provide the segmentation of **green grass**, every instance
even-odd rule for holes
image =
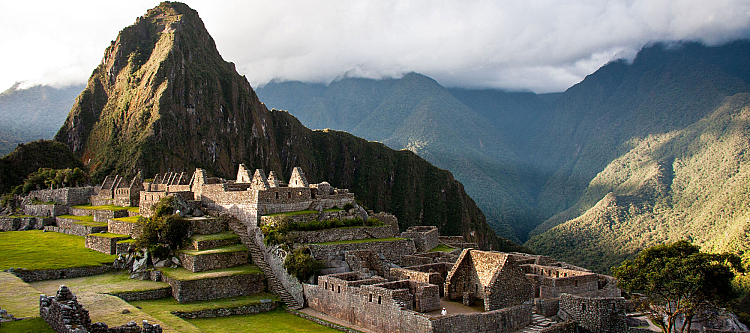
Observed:
[[[125,207],[113,205],[105,205],[93,206],[89,204],[85,205],[81,205],[71,206],[71,208],[79,209],[96,210],[106,210],[115,211],[126,210],[138,212],[138,207]]]
[[[128,217],[114,218],[113,220],[125,222],[130,223],[138,223],[138,220],[140,216],[132,216]]]
[[[291,314],[281,309],[276,310],[259,314],[234,316],[215,318],[209,318],[191,319],[187,321],[203,330],[207,332],[254,332],[261,333],[284,332],[318,333],[339,332]]]
[[[31,270],[44,270],[77,267],[97,266],[103,264],[111,264],[117,255],[108,255],[85,248],[85,241],[84,237],[53,232],[44,232],[37,230],[31,231],[13,231],[0,233],[0,271],[11,267],[18,268],[25,268]]]
[[[324,245],[347,244],[364,243],[373,242],[389,242],[403,240],[407,239],[405,238],[401,238],[391,237],[389,238],[381,238],[377,239],[371,238],[367,239],[353,240],[339,241],[329,242],[317,243],[313,243],[311,244],[320,245]]]
[[[456,249],[455,248],[444,244],[441,244],[428,251],[429,252],[451,252]]]
[[[233,232],[231,231],[226,231],[224,232],[215,234],[201,235],[195,235],[190,237],[190,239],[200,242],[201,241],[217,240],[221,240],[239,238],[239,236]]]
[[[229,268],[212,270],[194,273],[185,269],[180,267],[176,268],[165,267],[159,269],[164,275],[181,281],[196,280],[215,277],[220,277],[236,275],[251,274],[263,274],[259,267],[248,264]]]
[[[33,288],[48,295],[54,295],[61,284],[65,284],[76,294],[85,292],[106,294],[132,292],[137,292],[161,289],[170,286],[163,282],[156,282],[148,280],[129,279],[129,272],[115,272],[86,277],[73,278],[60,280],[54,280],[40,281],[29,283]]]
[[[39,316],[39,309],[38,305],[40,292],[11,273],[5,272],[0,272],[0,306],[18,318]]]
[[[233,308],[245,305],[252,305],[260,303],[260,300],[267,299],[279,300],[278,296],[268,293],[261,293],[253,295],[236,297],[213,300],[182,303],[177,302],[173,297],[155,300],[134,301],[130,302],[131,305],[139,307],[146,313],[158,319],[179,332],[204,332],[187,321],[172,314],[171,311],[196,311],[208,309],[223,308]],[[231,330],[234,331],[246,331],[251,332],[254,330]],[[214,332],[210,330],[205,330],[205,332]],[[231,325],[229,328],[222,329],[232,329]]]
[[[17,321],[1,323],[0,327],[0,333],[10,332],[17,333],[56,333],[41,317],[36,317]]]
[[[128,238],[131,236],[120,234],[110,233],[106,232],[108,233],[99,233],[91,234],[97,237],[112,238]]]
[[[303,211],[286,212],[271,214],[265,215],[268,216],[293,216],[300,215],[315,214],[319,213],[318,211],[310,210],[301,210]]]
[[[56,217],[67,219],[71,219],[86,222],[93,222],[93,216],[89,215],[84,216],[68,215],[60,215]]]
[[[27,215],[11,215],[6,217],[13,218],[22,218],[33,217],[35,216]]]
[[[122,240],[117,242],[117,244],[124,243],[134,243],[137,241],[134,239],[129,239],[125,240]]]
[[[235,252],[248,251],[247,247],[242,244],[237,244],[205,250],[200,251],[192,250],[183,250],[178,252],[194,256],[222,253],[228,253]]]
[[[127,207],[127,209],[129,212],[133,212],[140,213],[139,207]]]

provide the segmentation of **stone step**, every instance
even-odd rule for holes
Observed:
[[[190,242],[189,250],[201,251],[222,247],[230,245],[241,244],[240,236],[230,230],[225,232],[205,235],[194,235],[187,240]]]
[[[249,252],[246,247],[241,244],[235,244],[201,251],[189,250],[183,250],[178,252],[178,256],[183,267],[193,272],[199,272],[209,270],[227,268],[242,265],[249,263]]]

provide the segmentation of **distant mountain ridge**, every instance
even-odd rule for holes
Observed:
[[[62,88],[56,88],[49,86],[39,85],[27,88],[21,88],[22,83],[18,82],[0,94],[0,157],[10,153],[18,144],[41,139],[52,139],[67,115],[76,97],[83,88],[80,84]]]
[[[164,2],[138,19],[135,24],[123,29],[107,49],[102,63],[96,68],[54,140],[64,143],[89,169],[95,181],[109,174],[132,176],[140,171],[146,177],[169,171],[191,171],[196,168],[203,168],[213,175],[233,179],[241,162],[251,169],[258,168],[289,176],[293,167],[301,167],[311,182],[329,181],[333,186],[350,189],[364,205],[377,211],[387,211],[396,215],[402,229],[415,225],[436,225],[444,235],[463,235],[485,247],[509,250],[524,250],[520,246],[499,238],[487,223],[484,216],[451,173],[433,166],[410,151],[394,151],[379,143],[368,142],[347,133],[334,131],[311,131],[286,111],[269,111],[259,99],[245,78],[237,73],[232,63],[224,61],[196,11],[181,3]]]

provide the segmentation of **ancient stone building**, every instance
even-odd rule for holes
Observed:
[[[400,237],[412,239],[414,242],[418,253],[419,252],[423,252],[431,250],[439,245],[439,239],[438,241],[439,233],[437,227],[433,226],[412,226],[402,233]]]
[[[500,309],[522,304],[530,304],[534,297],[533,285],[527,280],[524,272],[514,260],[512,255],[505,253],[481,251],[470,249],[464,249],[445,280],[445,295],[452,300],[461,300],[466,304],[470,304],[477,299],[482,300],[486,311]]]
[[[625,299],[621,297],[584,297],[567,294],[562,294],[560,298],[560,302],[558,315],[562,321],[571,321],[575,322],[577,326],[586,330],[586,332],[597,333],[603,333],[628,332],[628,328],[625,319]]]

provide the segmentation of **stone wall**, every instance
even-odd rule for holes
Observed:
[[[250,228],[248,233],[258,248],[262,251],[264,260],[271,269],[275,277],[283,287],[295,300],[298,304],[302,305],[305,303],[303,287],[301,282],[295,277],[289,274],[284,266],[284,261],[286,257],[287,253],[278,246],[266,247],[263,241],[263,235],[259,228]]]
[[[416,266],[444,262],[451,263],[455,263],[459,256],[451,253],[437,251],[433,252],[420,253],[412,255],[403,256],[401,264],[403,268],[404,267]]]
[[[110,219],[107,223],[107,232],[117,234],[128,235],[135,239],[141,236],[143,229],[143,225],[139,223],[135,223],[131,222],[121,221]]]
[[[0,231],[18,231],[29,230],[42,229],[46,226],[53,225],[55,220],[52,218],[38,217],[32,216],[34,217],[0,217]]]
[[[98,275],[110,272],[114,270],[112,265],[104,265],[100,266],[95,266],[45,270],[29,270],[21,269],[7,270],[21,279],[25,282],[30,282],[50,280],[72,278],[88,276]]]
[[[432,323],[433,328],[431,332],[440,333],[463,332],[514,332],[530,324],[532,317],[531,305],[521,305],[513,307],[479,313],[459,314],[436,318]]]
[[[362,250],[369,249],[373,250],[384,255],[386,260],[399,264],[402,256],[415,253],[416,249],[413,240],[405,239],[401,240],[378,242],[354,243],[344,244],[334,244],[330,245],[310,244],[307,245],[316,259],[328,262],[337,262],[344,261],[345,257],[344,255],[346,251]]]
[[[141,191],[139,201],[139,210],[142,216],[150,217],[153,212],[153,206],[161,199],[169,195],[165,192],[159,192]]]
[[[535,297],[548,298],[557,298],[563,293],[579,295],[586,293],[595,292],[599,290],[599,276],[593,273],[566,269],[554,266],[528,265],[521,265],[522,269],[526,272],[528,279],[533,283],[535,290]]]
[[[120,210],[91,210],[95,222],[103,222],[105,223],[114,218],[128,217],[129,215],[126,209]]]
[[[560,298],[551,299],[547,299],[537,298],[534,301],[535,309],[535,313],[539,314],[545,317],[552,317],[556,316],[559,310],[559,306]]]
[[[262,302],[259,304],[251,305],[247,305],[231,308],[218,308],[186,312],[176,311],[172,311],[171,314],[184,319],[207,318],[213,318],[237,315],[254,314],[266,312],[274,310],[279,307],[279,302],[269,300],[266,302]]]
[[[433,226],[414,226],[408,228],[405,232],[401,233],[401,238],[408,238],[413,240],[416,246],[417,252],[425,252],[434,248],[440,244],[438,239],[439,233],[437,227]]]
[[[199,272],[214,269],[233,267],[249,263],[249,251],[237,251],[235,252],[230,252],[216,253],[197,255],[191,255],[184,253],[179,253],[178,255],[181,263],[184,268],[193,272]]]
[[[80,224],[81,221],[77,220],[57,217],[56,221],[59,228],[49,228],[49,230],[68,234],[80,236],[84,237],[90,234],[94,233],[107,232],[107,226],[91,226]]]
[[[438,286],[441,298],[444,294],[444,287],[445,279],[453,264],[449,263],[438,263],[434,264],[430,264],[405,268],[390,268],[390,279],[397,280],[403,280],[407,279],[432,284]]]
[[[379,227],[366,227],[344,228],[338,228],[314,231],[293,231],[288,234],[295,237],[295,243],[318,243],[338,241],[356,240],[370,238],[385,238],[396,237],[397,235],[391,226],[383,226]]]
[[[90,198],[94,193],[94,188],[89,186],[87,187],[70,187],[55,189],[38,190],[32,191],[28,194],[27,198],[35,198],[44,202],[54,202],[69,206],[86,204],[90,202]]]
[[[116,254],[118,255],[123,254],[127,254],[132,251],[130,250],[135,250],[136,246],[134,242],[122,241],[121,241],[116,244]]]
[[[66,286],[62,285],[55,296],[40,295],[39,305],[40,315],[53,330],[60,333],[161,333],[163,329],[158,325],[152,325],[143,320],[143,329],[133,322],[121,326],[109,328],[107,324],[99,322],[93,324],[90,319],[89,311],[84,308]]]
[[[211,278],[196,280],[178,280],[164,275],[162,279],[172,286],[172,295],[177,301],[181,303],[202,300],[210,300],[215,299],[249,295],[259,293],[265,290],[264,275],[260,274],[245,274]]]
[[[228,225],[226,221],[222,219],[210,217],[194,217],[186,219],[191,223],[191,230],[193,234],[200,234],[204,235],[220,233],[228,229]]]
[[[85,247],[91,249],[95,250],[102,253],[109,254],[117,254],[117,241],[126,239],[130,238],[126,236],[120,237],[109,237],[101,236],[95,233],[86,235],[85,242]]]
[[[573,321],[578,326],[592,333],[607,332],[627,332],[628,328],[625,319],[625,302],[624,298],[594,298],[582,297],[566,294],[562,294],[560,298],[560,303],[558,317],[564,321]]]
[[[467,242],[463,236],[439,236],[439,244],[442,244],[457,248],[464,249],[471,248],[478,249],[479,247],[477,243]]]
[[[559,323],[549,327],[543,329],[538,332],[540,333],[576,333],[576,327],[575,323],[571,322],[566,322],[562,323]],[[648,330],[648,332],[653,332],[649,330]]]
[[[152,300],[166,298],[172,296],[172,292],[171,285],[163,288],[151,290],[126,292],[118,293],[109,293],[109,294],[117,297],[127,302],[145,300]]]
[[[224,239],[220,239],[204,240],[198,241],[194,239],[189,239],[190,243],[189,245],[191,250],[199,251],[204,250],[216,248],[240,243],[239,236],[231,238]]]
[[[50,217],[54,217],[60,215],[64,215],[68,213],[68,207],[64,205],[52,204],[25,204],[24,207],[24,214],[34,216]]]

